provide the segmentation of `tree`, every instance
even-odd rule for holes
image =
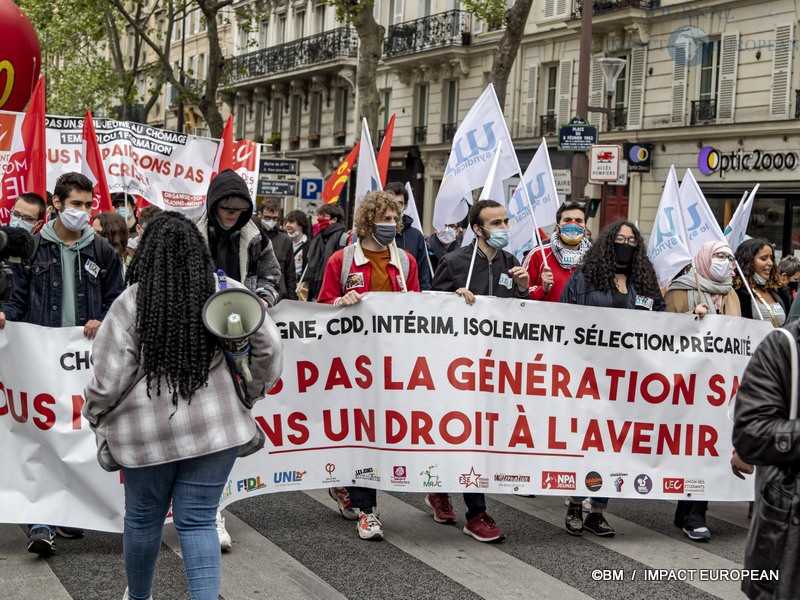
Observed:
[[[467,11],[484,20],[491,25],[499,25],[504,22],[506,27],[494,54],[494,59],[490,75],[490,80],[494,85],[501,108],[504,108],[508,80],[521,43],[527,21],[532,5],[532,0],[515,0],[512,6],[507,9],[505,0],[466,0]]]
[[[200,11],[205,21],[208,46],[208,55],[207,74],[204,82],[196,81],[182,65],[177,74],[174,69],[170,57],[169,35],[162,45],[152,29],[152,24],[136,18],[135,5],[145,0],[137,0],[131,10],[130,3],[123,0],[107,0],[109,4],[156,55],[160,77],[174,87],[185,102],[197,106],[209,127],[212,136],[221,137],[224,124],[217,102],[217,92],[226,81],[225,64],[223,58],[219,35],[220,11],[232,4],[234,0],[165,0],[157,4],[171,16],[173,23],[179,13],[182,17],[196,6]]]
[[[385,28],[374,20],[374,0],[325,0],[326,4],[335,7],[337,19],[341,22],[352,25],[356,31],[359,39],[359,50],[356,76],[357,98],[358,96],[357,115],[359,119],[356,129],[360,132],[360,117],[366,117],[373,139],[376,139],[379,113],[381,105],[380,95],[377,86],[376,76],[378,65],[382,55]]]

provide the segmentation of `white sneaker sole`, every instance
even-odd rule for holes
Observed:
[[[465,526],[462,530],[465,534],[471,537],[480,542],[485,543],[499,542],[506,540],[505,535],[500,535],[490,538],[483,538],[477,535],[471,531]]]
[[[448,519],[441,519],[436,515],[436,511],[430,502],[427,496],[426,496],[424,501],[425,505],[433,511],[433,517],[436,522],[442,524],[456,524],[456,518]]]

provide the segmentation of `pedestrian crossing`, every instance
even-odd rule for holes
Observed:
[[[614,500],[605,514],[617,533],[616,538],[599,538],[587,532],[580,539],[567,535],[563,526],[565,509],[562,497],[488,496],[487,509],[508,538],[504,544],[481,544],[462,533],[464,506],[459,494],[451,496],[460,521],[457,526],[436,524],[424,504],[424,494],[378,492],[378,505],[386,539],[382,543],[359,540],[353,522],[342,519],[325,489],[258,496],[231,505],[223,512],[234,546],[223,557],[223,578],[220,595],[224,600],[393,599],[421,598],[454,599],[591,598],[617,600],[621,598],[674,599],[742,599],[738,581],[644,581],[646,569],[669,569],[685,571],[740,569],[747,525],[747,503],[711,503],[707,519],[714,538],[709,543],[692,543],[672,523],[675,503],[666,501]],[[0,525],[0,598],[23,600],[117,600],[123,597],[125,586],[121,535],[89,531],[81,540],[57,540],[57,555],[45,560],[26,552],[26,536],[20,525]],[[177,535],[171,524],[166,528],[154,590],[154,600],[188,598]],[[622,573],[622,580],[595,581],[592,572]]]

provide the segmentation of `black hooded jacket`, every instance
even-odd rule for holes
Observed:
[[[397,234],[395,240],[398,247],[408,252],[415,258],[417,263],[420,287],[421,291],[431,290],[431,274],[428,266],[426,241],[422,233],[413,227],[413,218],[406,214],[402,214],[403,231]]]

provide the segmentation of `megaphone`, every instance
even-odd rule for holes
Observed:
[[[227,360],[234,363],[238,375],[246,382],[253,381],[249,368],[250,347],[247,339],[261,327],[265,319],[266,312],[262,303],[256,294],[244,288],[227,288],[214,293],[205,303],[202,314],[204,326],[214,335],[222,341]]]

